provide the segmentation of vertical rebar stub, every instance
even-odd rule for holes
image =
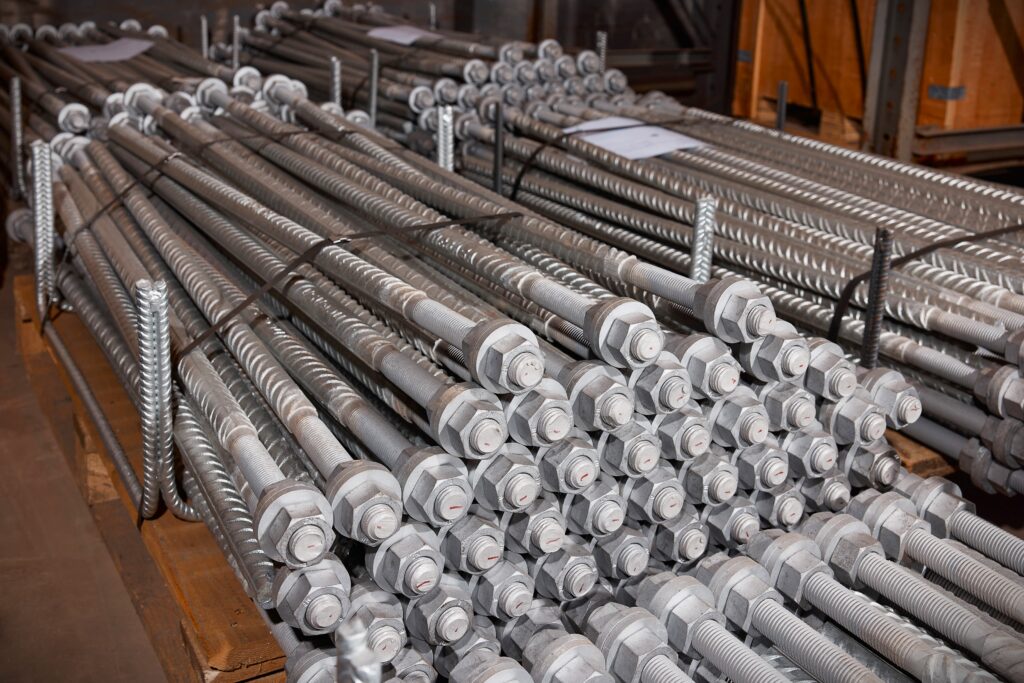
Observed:
[[[377,118],[377,113],[380,65],[379,52],[375,49],[370,49],[371,59],[370,83],[369,104],[370,128],[376,128]]]
[[[15,199],[24,197],[26,193],[25,169],[23,162],[23,151],[22,146],[24,141],[23,132],[22,96],[20,76],[13,76],[9,84],[9,96],[11,116],[11,153],[13,169],[13,190],[12,195]]]
[[[596,49],[599,61],[599,73],[603,73],[606,71],[607,61],[608,35],[606,31],[597,31],[596,36]]]
[[[240,18],[237,14],[232,17],[232,69],[236,72],[240,66],[241,33]]]
[[[882,326],[885,310],[889,273],[892,258],[893,240],[893,231],[887,228],[880,228],[876,230],[869,283],[868,303],[861,352],[861,365],[869,370],[877,367]]]
[[[706,195],[698,199],[691,250],[691,279],[701,283],[706,283],[711,277],[711,271],[713,256],[713,246],[718,200],[715,196]]]
[[[209,24],[207,16],[205,14],[200,16],[200,47],[201,53],[204,59],[209,59],[210,55],[209,36]]]
[[[54,211],[52,177],[52,153],[49,145],[41,140],[37,140],[32,145],[34,233],[37,313],[41,324],[46,319],[50,303],[55,297],[54,265],[53,260],[54,238]]]
[[[341,108],[342,104],[342,67],[341,60],[337,57],[332,55],[330,58],[330,99],[337,107]]]
[[[439,107],[438,128],[436,136],[437,152],[437,164],[448,171],[454,171],[454,120],[453,111],[450,105]]]

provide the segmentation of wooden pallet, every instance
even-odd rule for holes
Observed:
[[[169,681],[190,682],[284,681],[284,658],[253,603],[247,597],[205,524],[183,522],[166,513],[137,527],[136,515],[90,420],[64,372],[38,331],[32,276],[16,276],[14,283],[15,313],[19,349],[31,385],[115,563]],[[120,441],[139,472],[140,437],[138,415],[97,345],[75,315],[61,314],[54,323],[96,395]]]

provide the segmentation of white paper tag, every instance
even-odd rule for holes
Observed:
[[[673,151],[684,149],[694,149],[703,146],[703,142],[677,132],[654,125],[646,125],[641,121],[632,118],[611,116],[601,119],[587,121],[565,129],[566,134],[582,131],[595,131],[578,136],[587,142],[631,160],[654,157]]]
[[[385,26],[372,29],[366,33],[369,37],[407,46],[411,45],[421,38],[439,38],[439,35],[419,28],[414,26]]]
[[[127,60],[137,56],[147,50],[153,45],[152,41],[130,38],[120,38],[109,43],[103,44],[59,48],[60,53],[83,62],[114,62]]]

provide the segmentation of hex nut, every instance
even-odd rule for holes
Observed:
[[[809,427],[815,419],[815,400],[813,395],[803,387],[796,384],[779,382],[761,385],[756,395],[763,403],[772,429],[789,431],[803,429]]]
[[[732,624],[751,635],[755,634],[751,621],[757,605],[764,600],[782,601],[780,594],[771,587],[770,577],[765,569],[748,557],[741,555],[730,557],[723,552],[706,557],[697,565],[696,577],[710,589],[715,597],[715,606]]]
[[[660,441],[662,457],[673,460],[683,461],[706,453],[711,444],[710,427],[696,402],[690,401],[680,409],[672,412],[657,415],[652,422],[652,429]]]
[[[444,560],[439,550],[436,536],[427,526],[417,523],[403,524],[399,530],[366,556],[365,566],[376,583],[386,590],[412,598],[428,592],[437,585],[444,566]]]
[[[648,541],[641,532],[627,526],[623,526],[611,534],[597,540],[592,549],[598,569],[602,576],[614,580],[630,578],[642,572],[647,566],[650,554]]]
[[[866,391],[859,387],[852,394],[835,402],[827,401],[822,403],[819,412],[819,419],[840,445],[867,443],[873,442],[883,437],[886,425],[884,416],[879,408],[872,402]]]
[[[660,441],[652,434],[650,422],[637,415],[633,421],[615,433],[603,432],[597,443],[597,448],[600,458],[600,465],[603,472],[612,476],[639,477],[651,471],[657,466],[661,450]]]
[[[584,545],[583,539],[578,536],[569,536],[557,552],[528,561],[531,576],[534,580],[536,593],[540,596],[561,602],[576,599],[588,595],[593,589],[598,577],[598,568],[593,554]]]
[[[834,467],[838,458],[838,448],[833,437],[815,426],[804,430],[788,433],[781,443],[782,449],[786,451],[791,475],[799,478],[820,476]]]
[[[401,604],[395,595],[381,589],[367,576],[355,582],[350,593],[351,608],[345,619],[360,619],[367,629],[368,635],[368,645],[382,663],[390,661],[396,657],[405,645],[407,637]]]
[[[479,323],[463,338],[462,350],[472,376],[484,389],[497,393],[518,393],[534,388],[543,378],[543,358],[535,335],[524,325],[505,319],[496,319]]]
[[[798,489],[791,482],[787,482],[773,489],[754,492],[752,499],[759,514],[767,526],[788,529],[796,526],[802,520],[805,509],[804,498]]]
[[[707,505],[702,512],[701,518],[708,526],[710,537],[718,546],[730,548],[746,544],[752,536],[756,533],[760,526],[758,513],[752,502],[745,498],[737,497],[728,502],[713,506]]]
[[[403,504],[401,487],[394,475],[381,464],[363,460],[354,460],[341,465],[334,471],[329,479],[326,492],[334,510],[334,526],[345,535],[367,545],[375,545],[396,531],[401,520]]]
[[[902,461],[898,452],[883,439],[873,443],[848,446],[841,452],[837,467],[849,477],[852,486],[859,488],[869,487],[884,491],[891,489],[902,469]]]
[[[909,489],[898,485],[898,489],[913,502],[920,517],[930,524],[932,533],[941,537],[949,537],[951,533],[947,523],[953,515],[961,509],[974,514],[975,505],[962,497],[959,487],[949,480],[934,476],[922,478],[907,474],[917,480],[916,485]]]
[[[822,560],[819,548],[812,539],[795,532],[784,532],[778,529],[770,529],[759,533],[751,540],[747,551],[749,555],[767,569],[774,587],[785,596],[804,609],[809,609],[812,605],[805,600],[804,589],[811,576],[821,573],[831,577],[833,573]]]
[[[691,657],[701,657],[693,648],[693,636],[698,626],[706,621],[712,621],[725,625],[725,617],[714,606],[714,596],[706,586],[694,577],[685,575],[677,575],[671,572],[660,572],[645,577],[637,586],[636,604],[646,609],[656,616],[666,628],[669,642],[679,651]]]
[[[852,394],[857,387],[857,378],[853,364],[846,358],[841,346],[822,338],[810,338],[808,345],[810,352],[810,361],[804,377],[804,386],[813,393],[829,401],[835,401]]]
[[[326,554],[318,563],[295,569],[283,568],[278,571],[273,586],[274,605],[278,613],[285,622],[309,636],[332,632],[349,610],[350,606],[349,595],[352,585],[347,571],[334,554]]]
[[[603,654],[610,670],[622,683],[639,683],[647,679],[644,674],[648,664],[655,658],[664,658],[674,663],[678,656],[668,644],[668,635],[664,625],[651,613],[642,607],[628,607],[615,603],[607,603],[590,612],[583,632]]]
[[[696,508],[687,503],[682,514],[677,518],[665,524],[656,526],[651,551],[653,557],[664,562],[692,563],[704,555],[708,545],[709,531],[706,525],[700,520]]]
[[[497,511],[521,511],[533,503],[540,491],[539,472],[528,449],[520,444],[509,443],[495,456],[486,460],[470,463],[469,479],[474,491],[475,500],[481,506]]]
[[[726,278],[719,280],[713,280],[701,286],[697,291],[694,309],[701,317],[707,330],[713,330],[716,336],[728,343],[733,344],[753,341],[771,331],[776,322],[774,311],[770,300],[751,282],[738,278]]]
[[[738,484],[738,471],[736,467],[717,455],[709,452],[684,463],[680,469],[680,477],[688,500],[696,504],[716,504],[728,501],[735,495]]]
[[[566,496],[563,502],[563,512],[569,530],[574,533],[593,536],[597,538],[609,535],[622,526],[625,516],[625,502],[619,494],[618,487],[614,479],[603,474],[598,483],[594,486],[576,495]]]
[[[477,515],[469,515],[453,523],[441,539],[440,545],[447,566],[469,574],[475,574],[487,570],[497,562],[504,551],[505,539],[504,532],[495,524]]]
[[[254,513],[256,532],[261,547],[268,556],[291,567],[298,567],[318,561],[327,551],[334,539],[332,524],[333,510],[323,494],[310,483],[286,479],[272,484],[264,489]]]
[[[718,338],[702,334],[694,334],[681,339],[671,338],[669,350],[676,355],[690,376],[692,391],[697,397],[718,400],[729,394],[739,386],[740,366],[733,357],[728,346]]]
[[[537,556],[556,551],[562,544],[567,524],[554,496],[547,494],[541,496],[525,510],[517,513],[505,514],[504,521],[507,547],[514,552]]]
[[[508,437],[507,425],[500,404],[494,396],[485,390],[470,384],[461,383],[443,386],[428,401],[427,410],[432,430],[440,445],[448,452],[460,457],[471,459],[483,458],[495,452],[504,444]]]
[[[614,679],[608,674],[603,655],[588,639],[581,635],[568,633],[562,629],[548,628],[537,632],[529,641],[523,650],[522,663],[532,677],[535,683],[611,683]]]
[[[887,424],[893,429],[901,429],[917,421],[921,416],[923,408],[916,388],[906,380],[900,371],[880,367],[863,373],[859,379],[862,387],[866,390],[872,402],[878,406],[886,417]]]
[[[473,491],[468,479],[468,472],[464,463],[459,459],[437,448],[422,448],[412,447],[403,452],[402,463],[395,474],[402,488],[404,507],[409,516],[418,521],[439,526],[454,521],[466,515],[473,498]]]
[[[855,589],[861,585],[858,579],[859,566],[867,556],[873,554],[884,557],[884,552],[880,543],[873,537],[865,524],[849,514],[837,514],[822,512],[808,517],[799,528],[800,532],[815,541],[819,548],[822,557],[842,583]]]
[[[566,388],[570,404],[573,409],[574,425],[585,431],[614,431],[627,425],[632,417],[636,399],[627,385],[625,377],[618,371],[608,366],[587,361],[581,361],[572,364],[557,378]]]
[[[536,598],[532,602],[525,614],[517,618],[498,625],[497,634],[503,650],[507,655],[517,660],[522,660],[524,649],[532,638],[540,631],[550,628],[560,629],[562,616],[559,606],[550,600],[540,598]]]
[[[615,367],[626,368],[643,367],[653,362],[661,352],[664,344],[664,336],[653,312],[644,304],[633,299],[619,297],[605,300],[588,308],[582,326],[590,347],[601,359]]]
[[[537,456],[541,485],[549,492],[572,494],[585,490],[596,483],[599,477],[599,456],[589,435],[575,428],[568,437],[550,447],[537,449]]]
[[[518,442],[527,446],[549,446],[560,441],[570,434],[573,424],[573,413],[565,389],[553,378],[545,378],[538,385],[527,391],[502,399],[510,436]]]
[[[799,381],[807,370],[810,357],[810,353],[806,340],[790,324],[783,321],[776,321],[770,333],[763,337],[741,347],[739,355],[740,362],[746,371],[759,380],[766,382],[788,382]]]
[[[533,600],[534,594],[534,580],[513,562],[506,557],[489,570],[474,577],[471,584],[473,605],[477,613],[506,621],[520,617],[527,612]]]
[[[669,465],[662,463],[654,470],[643,477],[623,481],[621,494],[627,501],[627,516],[637,522],[651,524],[661,524],[676,518],[682,513],[685,500],[685,492],[673,469]]]
[[[764,442],[769,434],[769,419],[765,408],[749,388],[742,385],[727,396],[713,403],[705,413],[708,421],[712,428],[711,432],[713,441],[726,447],[741,448]]]
[[[689,399],[691,391],[689,374],[676,357],[669,352],[663,351],[652,364],[632,371],[628,378],[628,385],[634,392],[636,399],[636,412],[651,416],[662,413],[669,413],[682,407]]]
[[[850,501],[851,491],[850,483],[846,475],[834,468],[820,477],[809,478],[802,480],[800,490],[805,499],[807,507],[816,511],[829,511],[836,512],[845,508]]]
[[[788,456],[770,441],[734,451],[733,456],[733,463],[737,468],[739,484],[742,488],[749,491],[764,490],[770,489],[780,485],[788,478],[789,473]]]
[[[910,534],[920,531],[930,532],[928,524],[917,516],[913,503],[895,491],[883,493],[867,488],[852,499],[848,510],[850,514],[864,522],[881,544],[888,558],[898,562],[912,562],[906,554],[906,540]]]
[[[433,645],[446,645],[462,638],[469,628],[473,607],[468,593],[453,588],[449,585],[441,584],[426,594],[409,600],[405,608],[405,621],[410,636],[421,639]]]

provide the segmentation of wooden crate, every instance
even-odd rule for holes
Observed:
[[[41,406],[47,406],[46,415],[150,639],[170,682],[214,681],[220,683],[243,681],[284,681],[284,658],[253,603],[247,597],[205,524],[183,522],[166,513],[141,525],[89,418],[63,370],[40,335],[31,276],[17,276],[14,283],[15,317],[20,352],[31,384]],[[60,314],[54,324],[90,384],[126,452],[139,470],[140,437],[137,413],[89,333],[73,314]]]

